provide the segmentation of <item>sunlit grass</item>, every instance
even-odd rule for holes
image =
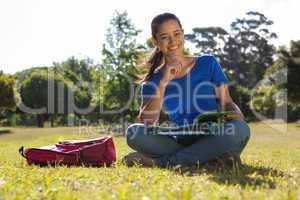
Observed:
[[[100,135],[87,134],[78,128],[10,128],[10,134],[0,134],[0,199],[103,199],[300,199],[300,124],[290,124],[286,132],[280,132],[268,125],[261,123],[251,124],[252,135],[249,143],[241,157],[244,165],[238,176],[229,168],[211,168],[199,166],[198,168],[187,168],[172,170],[154,168],[150,169],[137,167],[129,168],[122,165],[120,161],[122,157],[132,150],[127,146],[123,137],[113,137],[117,150],[117,163],[112,167],[108,168],[60,167],[46,167],[28,166],[24,159],[17,153],[20,146],[35,147],[52,144],[60,140],[88,138],[100,137]]]

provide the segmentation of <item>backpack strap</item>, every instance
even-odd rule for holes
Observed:
[[[24,153],[24,147],[22,145],[19,149],[19,152],[21,156],[27,159],[27,158]]]

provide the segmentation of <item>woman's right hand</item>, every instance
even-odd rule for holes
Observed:
[[[179,70],[177,66],[173,65],[166,65],[163,70],[163,76],[162,81],[164,84],[168,84],[168,83],[170,80],[174,79]]]
[[[168,84],[168,82],[176,77],[177,73],[181,71],[181,65],[177,60],[175,55],[171,55],[170,61],[172,62],[167,64],[166,64],[163,69],[163,76],[162,81],[164,84]]]

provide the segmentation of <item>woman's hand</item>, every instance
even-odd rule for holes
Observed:
[[[168,56],[168,59],[169,63],[164,66],[163,71],[163,77],[162,81],[164,84],[168,84],[169,81],[175,78],[178,73],[182,70],[182,68],[181,64],[177,61],[176,57],[177,56],[172,54]]]
[[[244,120],[244,116],[243,114],[239,108],[233,101],[230,95],[227,85],[222,85],[217,88],[216,93],[219,99],[220,99],[221,111],[229,111],[233,112],[233,114],[225,116],[224,119],[225,121],[236,120]]]
[[[233,112],[233,114],[225,115],[224,118],[225,121],[238,120],[239,120],[243,121],[244,119],[244,115],[240,112],[236,110],[229,110]]]
[[[167,65],[164,67],[163,74],[164,74],[162,80],[163,83],[168,84],[169,81],[175,78],[178,72],[180,72],[180,67],[175,65]]]

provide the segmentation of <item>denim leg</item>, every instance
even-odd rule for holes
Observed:
[[[234,152],[240,154],[246,145],[250,137],[250,131],[249,127],[246,122],[237,120],[233,120],[225,124],[224,129],[213,135],[208,136],[196,141],[196,142],[189,146],[181,149],[173,154],[163,156],[158,159],[158,166],[163,167],[170,167],[178,165],[188,165],[198,163],[204,163],[222,155],[227,152]]]
[[[129,126],[126,131],[126,135],[127,144],[133,149],[139,152],[155,157],[161,157],[161,156],[170,154],[174,153],[183,147],[182,145],[178,144],[174,138],[170,136],[160,135],[148,135],[147,133],[147,129],[145,125],[140,123],[136,123]]]

